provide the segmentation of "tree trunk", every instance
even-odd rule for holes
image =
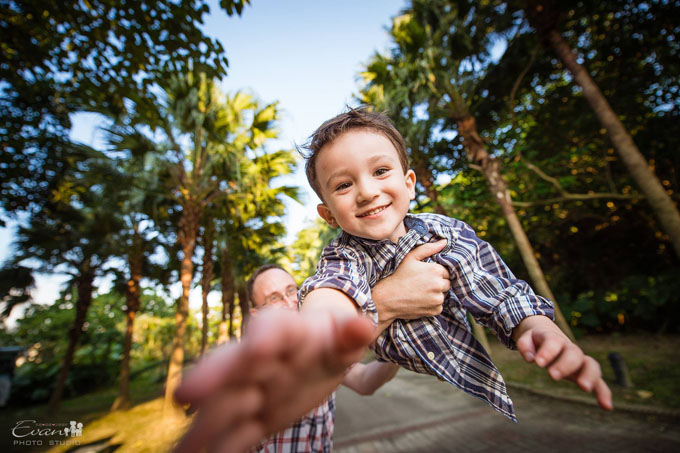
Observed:
[[[214,263],[213,262],[213,250],[214,228],[213,219],[209,218],[206,223],[203,239],[203,245],[204,251],[202,273],[201,279],[202,295],[202,326],[201,349],[200,354],[203,355],[207,347],[209,327],[208,318],[208,294],[211,289],[211,283],[213,276]]]
[[[182,217],[180,221],[178,238],[183,252],[180,271],[180,278],[182,286],[182,293],[177,303],[177,310],[175,316],[176,329],[172,345],[172,350],[168,369],[163,410],[163,417],[169,418],[183,414],[179,407],[175,404],[173,396],[175,390],[181,382],[184,354],[184,347],[188,313],[189,297],[193,275],[193,266],[192,259],[199,230],[200,204],[188,202],[183,207]]]
[[[500,161],[488,155],[486,148],[477,131],[475,118],[468,115],[457,120],[458,130],[462,137],[467,154],[474,162],[480,165],[494,199],[498,202],[511,230],[514,239],[537,293],[551,300],[554,304],[556,323],[573,342],[575,339],[570,327],[565,319],[541,269],[530,242],[512,205],[510,194],[507,188],[507,183],[501,173],[501,165]]]
[[[226,342],[231,336],[231,324],[234,300],[234,280],[230,254],[228,246],[225,244],[221,254],[221,269],[222,303],[222,317],[219,334],[218,343]],[[227,317],[229,317],[229,324],[227,324]]]
[[[590,105],[597,118],[606,130],[623,163],[645,196],[664,230],[668,235],[673,245],[676,254],[680,259],[680,213],[677,206],[666,192],[628,132],[611,107],[599,88],[583,65],[578,63],[576,56],[558,30],[560,11],[551,3],[528,1],[525,10],[529,21],[545,44],[550,46],[573,76],[576,83],[582,88],[584,97]]]
[[[80,275],[78,279],[76,309],[76,314],[73,325],[69,330],[69,342],[56,383],[48,403],[48,414],[54,414],[58,411],[65,387],[67,378],[73,361],[75,351],[83,331],[83,327],[86,320],[88,311],[92,301],[93,282],[95,275],[95,271],[91,266],[90,262],[91,258],[87,258],[82,266]]]
[[[142,276],[143,258],[143,246],[141,237],[136,232],[133,241],[133,250],[128,256],[128,263],[130,271],[130,277],[127,283],[126,292],[126,329],[124,339],[119,382],[119,390],[118,395],[111,408],[112,411],[129,409],[131,405],[130,400],[130,358],[133,341],[134,331],[134,322],[141,305],[140,298],[141,293],[140,282]]]
[[[235,300],[232,294],[232,297],[229,303],[229,312],[228,333],[228,339],[232,339],[234,335],[234,316]]]
[[[240,332],[240,337],[242,337],[245,331],[246,325],[249,320],[249,313],[250,315],[248,299],[246,289],[244,282],[240,282],[242,283],[238,287],[237,294],[238,292],[239,304],[242,318]]]
[[[422,184],[425,189],[426,194],[431,201],[435,211],[437,214],[446,215],[445,211],[438,199],[438,194],[435,187],[432,172],[426,163],[414,157],[413,160],[413,168],[418,181]]]

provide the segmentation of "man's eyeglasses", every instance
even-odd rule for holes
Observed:
[[[286,298],[290,299],[297,296],[297,287],[289,287],[285,292],[283,296],[281,293],[274,293],[268,296],[265,301],[265,305],[286,303]]]

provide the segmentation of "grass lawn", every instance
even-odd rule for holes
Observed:
[[[577,340],[578,345],[588,354],[595,358],[600,363],[604,378],[612,390],[615,405],[620,402],[638,405],[648,405],[680,410],[680,336],[623,336],[613,335],[611,336],[590,336]],[[564,396],[579,396],[586,395],[570,382],[556,382],[551,379],[546,371],[532,364],[526,364],[517,352],[508,350],[499,343],[490,338],[493,359],[506,381],[524,384],[538,390]],[[627,389],[617,386],[615,375],[608,358],[609,352],[618,352],[624,359],[634,386]]]
[[[131,389],[132,408],[124,411],[108,412],[117,394],[117,387],[109,388],[63,401],[59,413],[55,416],[46,415],[46,405],[42,405],[19,409],[10,409],[0,412],[0,422],[6,431],[0,442],[0,451],[43,452],[67,452],[75,446],[75,439],[82,445],[101,442],[119,446],[116,452],[144,452],[169,451],[187,425],[187,420],[168,422],[161,419],[163,403],[163,382],[158,382],[157,376],[144,376],[132,381]],[[81,438],[66,438],[59,436],[45,437],[41,445],[15,445],[11,430],[21,420],[34,420],[38,423],[56,423],[59,429],[68,426],[71,419],[83,424],[83,434]],[[34,436],[28,436],[29,439],[39,439]],[[70,444],[66,443],[66,439],[71,440]]]
[[[113,387],[64,401],[57,416],[45,416],[45,406],[0,410],[0,422],[6,431],[0,440],[0,451],[20,451],[24,453],[41,451],[68,452],[74,445],[60,445],[50,448],[49,439],[65,439],[61,437],[46,438],[42,446],[14,446],[11,430],[19,420],[68,424],[71,419],[83,423],[83,436],[79,438],[81,446],[92,443],[106,443],[117,446],[116,452],[164,452],[169,450],[187,426],[188,420],[169,422],[162,419],[162,404],[163,382],[149,372],[131,383],[133,407],[129,410],[110,413],[109,409],[117,393],[117,388]],[[627,403],[680,409],[680,361],[677,354],[680,349],[680,336],[657,337],[651,336],[584,337],[578,341],[581,348],[600,362],[605,379],[614,391],[614,404]],[[532,388],[557,395],[582,397],[584,395],[573,383],[552,381],[544,370],[532,364],[526,364],[517,352],[506,349],[496,341],[491,341],[493,358],[507,381],[521,383]],[[626,361],[634,386],[629,390],[615,386],[615,375],[606,357],[611,352],[619,352]]]

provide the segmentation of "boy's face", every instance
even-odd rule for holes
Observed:
[[[404,174],[397,151],[389,140],[379,133],[365,129],[355,129],[344,133],[321,149],[316,161],[316,171],[323,201],[317,208],[320,215],[332,227],[340,226],[346,232],[359,237],[377,240],[388,239],[395,243],[406,232],[403,220],[409,208],[409,202],[415,198],[415,174],[411,169]]]

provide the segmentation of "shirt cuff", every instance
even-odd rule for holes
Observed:
[[[554,309],[551,301],[540,296],[534,295],[525,295],[515,299],[514,303],[503,304],[496,307],[495,314],[497,325],[502,326],[502,331],[498,331],[498,338],[505,346],[511,349],[517,349],[512,336],[513,330],[521,321],[530,316],[539,315],[547,316],[554,321]]]

